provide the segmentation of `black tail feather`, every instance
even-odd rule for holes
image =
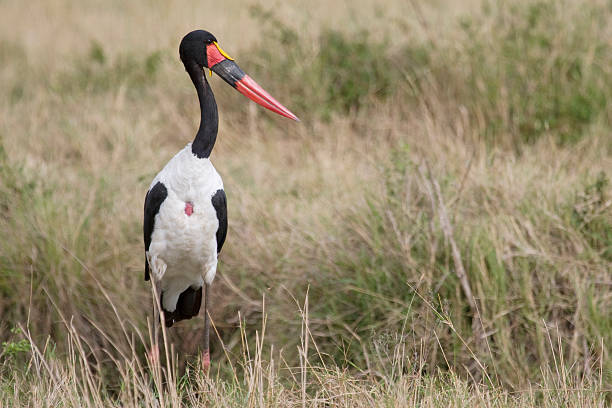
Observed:
[[[176,308],[174,312],[163,310],[166,327],[171,327],[173,324],[182,320],[189,319],[198,315],[201,306],[202,298],[202,287],[195,289],[189,287],[181,293],[178,299]],[[160,301],[163,306],[163,292]]]

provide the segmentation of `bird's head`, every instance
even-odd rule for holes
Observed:
[[[262,106],[278,114],[294,120],[299,121],[296,115],[291,112],[272,97],[250,77],[246,75],[228,54],[224,52],[218,44],[215,36],[208,32],[203,30],[198,30],[188,33],[182,40],[179,47],[180,57],[188,72],[191,72],[196,67],[201,70],[209,69],[211,73],[214,72],[230,85],[249,98]]]

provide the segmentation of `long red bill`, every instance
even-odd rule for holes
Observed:
[[[264,107],[278,114],[299,122],[298,117],[281,104],[252,79],[246,74],[243,78],[235,82],[235,86],[237,90],[250,99]]]
[[[209,68],[216,73],[228,83],[250,99],[268,109],[276,113],[296,121],[299,121],[298,117],[281,104],[268,93],[263,88],[247,75],[240,68],[219,46],[215,41],[207,45],[206,51],[207,53],[207,64]]]

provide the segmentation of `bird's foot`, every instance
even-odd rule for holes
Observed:
[[[160,359],[159,349],[157,345],[152,345],[151,349],[147,352],[148,358],[151,366],[155,366],[159,365]]]
[[[207,350],[203,352],[201,357],[202,361],[201,362],[202,369],[206,375],[207,373],[208,375],[210,364],[210,354],[208,350]]]

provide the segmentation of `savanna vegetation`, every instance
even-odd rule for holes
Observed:
[[[52,0],[32,3],[2,0],[0,12],[0,406],[241,406],[605,407],[612,402],[612,6],[605,0],[438,1],[270,2],[148,1],[116,2]],[[211,159],[224,179],[229,208],[229,231],[213,288],[212,317],[215,327],[211,372],[205,376],[197,365],[202,319],[183,322],[167,332],[161,368],[147,361],[151,304],[150,284],[143,281],[142,204],[150,181],[172,155],[192,139],[199,119],[195,92],[179,60],[177,48],[182,35],[195,28],[209,29],[241,67],[303,120],[298,124],[275,116],[248,101],[216,77],[210,79],[220,110],[220,133]]]

